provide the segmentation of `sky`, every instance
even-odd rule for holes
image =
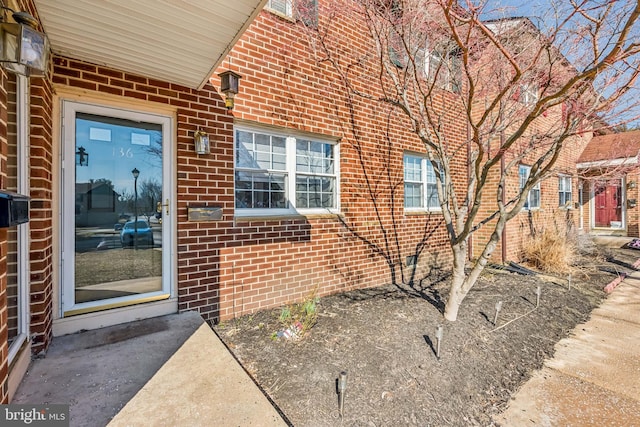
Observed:
[[[488,19],[495,19],[506,16],[510,17],[515,16],[529,16],[536,15],[536,12],[540,10],[541,4],[546,2],[538,0],[522,1],[524,0],[489,0],[486,9],[489,13],[486,14]]]
[[[529,17],[534,23],[540,27],[544,27],[544,24],[540,22],[536,18],[545,16],[551,17],[551,0],[487,0],[484,17],[486,19],[496,19],[504,17]],[[638,106],[634,106],[628,115],[630,121],[629,126],[632,128],[640,126],[640,111]],[[636,83],[629,91],[627,95],[630,103],[635,105],[640,97],[640,84]],[[569,6],[569,0],[556,0],[555,2],[562,6]],[[600,4],[605,0],[592,0],[590,4]],[[615,121],[622,120],[622,116],[618,116]],[[571,62],[571,56],[564,52],[567,57]],[[619,4],[623,5],[626,3],[621,1]],[[622,107],[620,106],[617,111],[619,112]],[[562,50],[562,46],[557,46]]]
[[[161,157],[149,148],[158,146],[157,141],[161,141],[161,129],[159,125],[133,123],[125,120],[94,118],[88,115],[77,118],[76,123],[76,151],[82,146],[89,155],[88,166],[76,166],[76,183],[82,183],[102,179],[110,180],[114,185],[115,192],[134,194],[134,179],[132,173],[134,168],[139,170],[138,186],[145,181],[151,181],[162,182],[162,170]]]

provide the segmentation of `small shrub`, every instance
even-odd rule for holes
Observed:
[[[291,307],[285,307],[281,309],[281,312],[279,318],[279,322],[283,324],[285,324],[291,321],[292,317],[292,313]]]
[[[523,247],[523,254],[525,259],[529,264],[538,269],[545,272],[566,274],[572,271],[572,265],[576,255],[576,247],[575,240],[569,236],[545,230],[528,240]]]
[[[291,304],[281,309],[278,319],[281,326],[286,330],[298,325],[299,329],[298,336],[304,336],[308,330],[312,328],[317,323],[317,304],[320,300],[317,296],[317,287],[300,303]],[[277,332],[272,335],[272,339],[276,337],[278,333]]]

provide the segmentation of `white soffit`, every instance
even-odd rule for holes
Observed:
[[[235,43],[264,6],[267,0],[35,0],[37,10],[45,31],[49,38],[53,52],[64,56],[114,68],[148,77],[180,84],[192,88],[201,88]]]
[[[577,163],[575,168],[580,169],[597,168],[619,166],[627,166],[639,164],[638,157],[629,157],[627,158],[621,158],[605,160],[600,160],[588,162]]]

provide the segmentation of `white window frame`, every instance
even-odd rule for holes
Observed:
[[[403,156],[403,178],[407,183],[405,176],[405,161],[407,158],[420,159],[420,167],[421,177],[420,181],[422,188],[421,207],[408,207],[404,205],[405,212],[425,212],[442,211],[437,193],[437,186],[436,189],[436,197],[438,198],[438,202],[436,206],[428,206],[427,204],[429,200],[429,186],[437,185],[437,180],[435,177],[435,172],[432,173],[434,177],[432,182],[428,179],[430,175],[428,169],[429,168],[433,169],[433,164],[424,154],[406,153]],[[406,194],[403,186],[403,194],[406,200]],[[418,183],[418,181],[407,181],[410,183]]]
[[[445,49],[439,49],[431,50],[428,43],[427,43],[424,49],[424,74],[428,81],[435,82],[437,87],[451,92],[458,93],[461,91],[461,81],[456,82],[459,70],[461,75],[461,64],[453,51]]]
[[[17,333],[8,349],[8,360],[10,364],[17,358],[24,342],[30,339],[30,296],[29,240],[30,226],[28,222],[17,226],[17,282]],[[16,75],[16,121],[17,167],[18,171],[17,182],[17,191],[22,194],[30,194],[29,177],[29,148],[30,144],[29,121],[30,89],[28,77]]]
[[[572,182],[572,176],[562,174],[558,176],[558,185],[559,203],[559,207],[568,209],[572,208],[573,199]],[[561,202],[564,194],[564,203]],[[568,199],[566,198],[568,193]]]
[[[520,101],[525,105],[534,105],[538,102],[539,98],[539,89],[536,85],[530,84],[522,84],[520,87]]]
[[[579,218],[579,224],[578,229],[582,230],[583,228],[584,230],[584,183],[585,182],[580,179],[578,181],[577,193],[578,193]]]
[[[541,190],[540,181],[531,188],[526,197],[526,201],[523,210],[533,210],[540,209],[541,205]],[[519,188],[521,192],[524,185],[530,174],[531,168],[530,166],[520,164],[519,167],[519,171],[518,175],[519,179]],[[532,206],[531,199],[531,194],[534,190],[538,192],[538,206]],[[522,174],[523,171],[527,171],[525,175]]]
[[[340,152],[338,142],[323,136],[298,133],[286,129],[278,130],[262,128],[258,126],[249,126],[242,125],[234,127],[234,204],[236,217],[258,217],[323,214],[338,214],[340,210]],[[239,131],[247,132],[286,138],[286,147],[285,151],[286,159],[286,169],[282,171],[272,171],[285,174],[285,193],[289,206],[285,208],[241,208],[235,207],[236,199],[236,181],[235,174],[239,171],[256,171],[256,169],[238,167],[236,163],[237,157],[237,136]],[[333,177],[335,181],[334,208],[297,208],[296,203],[297,149],[297,140],[316,142],[333,145],[333,174],[300,172],[300,175],[310,176],[308,175]]]
[[[276,14],[284,16],[288,18],[293,18],[293,0],[268,0],[265,6],[265,8],[272,12],[275,12]],[[275,7],[272,5],[276,2],[280,3],[284,2],[284,10],[280,10],[277,6]]]

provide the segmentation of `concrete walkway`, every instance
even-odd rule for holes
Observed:
[[[571,337],[561,340],[556,346],[556,353],[515,395],[506,411],[494,419],[500,426],[573,427],[603,426],[620,427],[640,427],[640,272],[634,272],[624,280],[592,315],[589,321],[575,328]]]
[[[197,313],[191,312],[146,320],[55,338],[45,358],[34,360],[12,403],[20,404],[70,404],[70,426],[92,427],[97,426],[225,426],[287,426],[286,422],[228,351],[216,335]]]

